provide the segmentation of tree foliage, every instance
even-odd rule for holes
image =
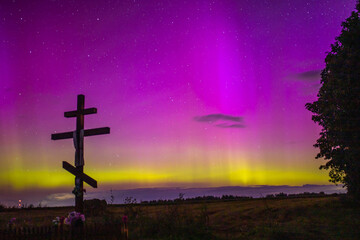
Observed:
[[[320,151],[315,158],[324,158],[327,162],[319,168],[322,169],[330,169],[329,176],[331,182],[338,183],[342,183],[348,188],[348,193],[360,199],[360,110],[360,20],[359,16],[360,10],[360,0],[359,0],[356,6],[356,11],[352,12],[351,16],[342,23],[342,30],[340,36],[337,37],[335,43],[331,45],[331,52],[328,53],[325,60],[326,65],[321,74],[321,87],[318,93],[318,100],[312,103],[307,103],[305,108],[314,113],[312,120],[318,123],[322,128],[319,138],[314,146],[320,149]]]

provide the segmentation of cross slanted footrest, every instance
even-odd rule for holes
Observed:
[[[90,177],[86,174],[78,170],[78,169],[67,162],[65,161],[63,161],[63,168],[77,177],[81,178],[80,179],[88,184],[94,188],[97,188],[97,181]]]

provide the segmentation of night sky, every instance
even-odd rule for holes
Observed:
[[[97,180],[100,191],[109,188],[155,187],[176,186],[175,187],[328,184],[327,172],[318,170],[323,161],[313,159],[318,151],[313,146],[321,130],[311,119],[311,113],[305,109],[304,104],[315,100],[326,53],[341,31],[341,24],[355,8],[356,0],[235,0],[213,1],[204,0],[174,1],[135,0],[131,1],[59,1],[14,1],[1,1],[0,13],[0,192],[39,191],[49,189],[73,189],[74,176],[62,169],[62,161],[74,162],[74,149],[72,140],[51,141],[50,134],[75,130],[75,119],[64,118],[64,112],[76,109],[77,94],[85,94],[85,107],[96,107],[99,113],[85,116],[85,128],[111,127],[111,135],[87,137],[85,141],[85,172]]]

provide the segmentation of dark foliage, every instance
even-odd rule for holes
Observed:
[[[330,195],[326,195],[324,192],[316,193],[312,192],[308,192],[293,194],[288,194],[281,192],[282,193],[274,194],[269,194],[264,198],[299,198],[316,197],[323,197],[328,196]],[[337,196],[338,194],[334,193],[336,194],[332,194],[332,196]]]
[[[180,202],[189,204],[196,203],[217,202],[217,201],[221,202],[232,201],[244,201],[254,199],[251,197],[245,196],[223,195],[221,196],[223,197],[209,196],[201,196],[192,198],[180,199],[179,198],[172,200],[159,200],[145,201],[141,201],[140,204],[145,205],[173,205]],[[282,193],[273,194],[269,194],[264,197],[267,198],[292,198],[315,197],[321,197],[330,196],[322,192],[317,193],[311,192],[307,192],[292,194],[288,194],[281,192]],[[131,202],[125,201],[125,204],[136,204],[136,200],[135,202]],[[337,194],[330,194],[333,195],[339,195]],[[126,198],[129,199],[134,199],[132,198]]]
[[[107,204],[105,200],[96,199],[92,199],[90,200],[84,200],[84,208],[86,216],[99,216],[103,214],[106,210],[107,206]]]
[[[2,204],[0,204],[0,212],[2,212],[6,210],[6,207]]]
[[[170,205],[181,202],[188,203],[202,202],[221,201],[241,200],[248,200],[253,198],[251,197],[243,196],[223,195],[221,196],[223,197],[209,196],[200,196],[192,198],[179,198],[172,200],[161,200],[141,201],[141,204],[159,205],[163,205],[170,204]],[[125,203],[126,205],[126,200]]]
[[[315,145],[320,151],[315,158],[324,158],[327,162],[319,168],[322,169],[329,169],[330,182],[337,183],[342,183],[348,188],[348,193],[360,199],[360,129],[359,125],[360,121],[360,20],[359,16],[360,8],[360,2],[358,1],[356,9],[347,20],[341,24],[343,28],[341,34],[336,38],[336,42],[331,45],[331,50],[326,57],[325,61],[326,65],[325,69],[321,72],[321,87],[318,94],[318,100],[312,103],[307,103],[305,108],[314,113],[312,120],[317,123],[323,128]]]

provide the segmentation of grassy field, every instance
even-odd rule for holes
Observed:
[[[272,199],[255,199],[236,201],[223,201],[192,203],[181,202],[167,205],[146,205],[136,204],[108,206],[107,211],[99,216],[87,217],[86,222],[121,222],[122,215],[126,214],[129,219],[129,239],[136,239],[360,239],[360,209],[359,204],[348,200],[344,197],[334,196],[320,197]],[[23,209],[0,212],[0,226],[5,227],[10,218],[16,217],[18,224],[34,226],[48,224],[57,216],[65,216],[74,208],[57,208]]]

